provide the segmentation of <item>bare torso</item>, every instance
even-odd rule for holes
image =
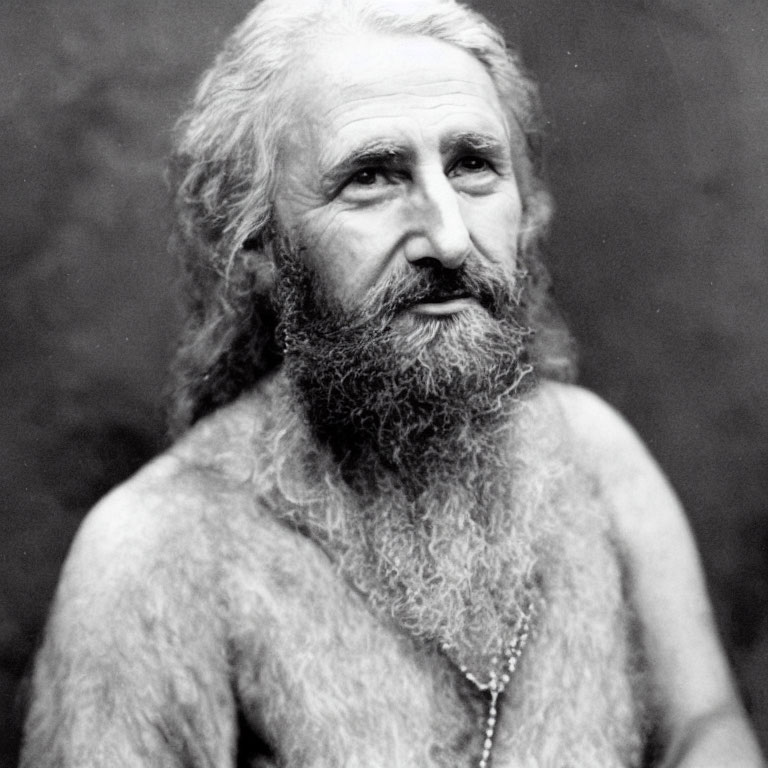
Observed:
[[[477,765],[483,747],[488,702],[434,644],[417,642],[370,610],[365,599],[344,580],[326,550],[284,522],[260,492],[247,446],[259,440],[259,400],[258,395],[218,414],[127,485],[109,505],[109,516],[96,510],[75,543],[38,666],[38,690],[27,733],[54,728],[54,711],[88,708],[88,730],[101,732],[101,748],[88,740],[60,739],[62,753],[45,756],[29,748],[23,766],[93,765],[234,766],[238,721],[255,736],[239,742],[263,745],[263,754],[244,764],[298,768],[456,767]],[[543,603],[518,669],[502,697],[493,753],[493,768],[639,765],[641,745],[640,692],[628,610],[623,592],[621,560],[597,483],[571,462],[564,424],[549,424],[564,433],[553,442],[551,482],[561,487],[559,530],[550,560],[561,564],[542,575]],[[80,618],[68,595],[91,592]],[[79,681],[63,679],[62,667],[76,667]],[[558,419],[551,402],[541,409],[542,418]],[[99,582],[94,582],[94,559],[104,567]]]
[[[435,647],[419,647],[394,626],[385,624],[368,610],[364,598],[342,581],[326,555],[316,545],[270,521],[263,523],[257,545],[229,570],[226,592],[239,597],[231,605],[230,621],[235,629],[236,688],[248,722],[282,758],[277,764],[296,766],[442,766],[446,768],[475,765],[483,747],[487,701]],[[494,755],[496,766],[626,766],[635,763],[639,735],[625,620],[617,558],[606,538],[598,537],[586,548],[579,583],[547,585],[547,605],[512,683],[502,698]]]

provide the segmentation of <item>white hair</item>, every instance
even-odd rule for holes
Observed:
[[[549,284],[538,261],[537,247],[551,217],[551,200],[540,175],[540,113],[537,87],[524,71],[517,55],[507,49],[502,34],[480,14],[453,0],[262,0],[228,39],[212,67],[203,76],[192,104],[178,122],[175,149],[171,161],[171,176],[176,195],[177,220],[173,243],[186,273],[187,322],[176,362],[173,419],[177,431],[240,393],[280,361],[274,342],[275,307],[271,306],[258,256],[269,243],[281,137],[296,113],[288,77],[295,72],[317,39],[326,35],[371,33],[424,36],[459,47],[482,63],[496,87],[513,133],[512,148],[524,210],[518,254],[525,267]]]

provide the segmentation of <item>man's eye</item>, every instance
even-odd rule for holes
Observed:
[[[370,203],[381,199],[392,193],[396,188],[401,175],[397,170],[381,166],[369,166],[360,168],[349,176],[340,188],[338,193],[342,199],[351,202]]]
[[[365,168],[356,172],[350,179],[350,183],[362,186],[372,186],[382,179],[384,174],[380,169],[374,168]]]
[[[454,174],[471,173],[477,173],[493,169],[491,165],[485,158],[474,156],[467,156],[459,159],[453,166],[452,170]]]

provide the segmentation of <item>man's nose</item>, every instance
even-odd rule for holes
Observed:
[[[430,178],[421,180],[414,190],[412,214],[414,221],[413,231],[405,245],[405,255],[409,262],[414,263],[421,261],[436,260],[446,268],[455,269],[462,265],[471,251],[470,233],[463,218],[458,194],[449,181],[441,172]]]

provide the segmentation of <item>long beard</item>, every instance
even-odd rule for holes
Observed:
[[[349,581],[366,595],[371,607],[419,641],[437,642],[483,676],[513,632],[525,603],[536,590],[546,514],[524,500],[542,498],[542,493],[522,487],[531,473],[524,460],[518,422],[532,381],[525,343],[529,335],[519,300],[521,275],[497,272],[473,259],[458,270],[408,265],[369,295],[362,306],[350,311],[329,298],[298,252],[284,246],[279,256],[278,289],[285,374],[289,387],[286,417],[300,407],[294,430],[284,429],[275,454],[288,477],[279,484],[293,501],[281,505],[287,518],[327,548]],[[460,295],[475,298],[474,307],[451,318],[424,319],[403,311],[418,303]]]
[[[275,415],[271,436],[267,438],[278,496],[271,505],[281,517],[323,546],[349,583],[366,596],[370,608],[385,621],[393,623],[418,643],[447,648],[448,654],[484,679],[504,644],[511,640],[525,604],[545,589],[540,578],[552,568],[552,545],[559,521],[552,495],[559,493],[563,483],[551,460],[549,439],[538,429],[536,416],[527,404],[521,405],[513,422],[497,433],[497,448],[490,461],[466,467],[457,475],[436,480],[416,495],[403,487],[394,475],[382,475],[377,493],[360,492],[349,485],[331,452],[309,436],[307,424],[296,410],[291,388],[285,385]]]
[[[491,461],[498,450],[495,430],[507,422],[522,393],[532,384],[525,343],[530,331],[522,320],[518,275],[500,274],[474,260],[456,270],[408,265],[367,296],[363,305],[348,310],[326,295],[320,282],[305,265],[301,253],[284,246],[279,259],[278,297],[282,315],[278,332],[284,355],[284,369],[317,440],[329,447],[353,487],[376,492],[383,478],[394,476],[414,494],[470,465]],[[440,300],[451,296],[468,296],[477,301],[470,309],[450,317],[421,318],[406,311],[421,301]]]

